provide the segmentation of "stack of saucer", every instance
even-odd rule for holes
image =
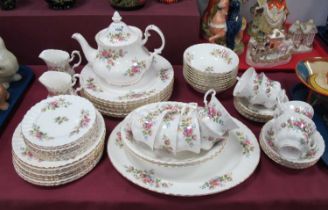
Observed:
[[[219,92],[226,90],[235,84],[238,71],[239,63],[239,59],[236,53],[226,47],[214,44],[197,44],[199,45],[194,45],[185,50],[184,54],[183,63],[183,73],[184,77],[189,84],[196,90],[203,93],[210,89],[213,89]]]
[[[123,117],[125,116],[135,109],[146,104],[168,100],[172,94],[174,81],[174,71],[172,65],[164,58],[160,56],[155,56],[153,63],[149,70],[144,75],[140,81],[135,84],[127,86],[121,86],[109,85],[98,76],[95,73],[91,67],[87,66],[82,70],[80,77],[81,79],[82,95],[93,103],[96,108],[103,114],[114,117]]]
[[[101,157],[103,152],[105,133],[105,126],[103,118],[90,102],[78,96],[62,95],[46,99],[38,103],[27,112],[22,121],[16,129],[13,136],[12,143],[13,164],[18,175],[25,180],[33,184],[43,186],[52,186],[61,185],[75,180],[83,176],[93,169]]]

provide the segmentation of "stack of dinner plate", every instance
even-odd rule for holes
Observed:
[[[124,117],[137,108],[144,105],[156,102],[165,101],[169,99],[173,91],[174,79],[174,71],[172,65],[164,58],[160,56],[156,56],[150,68],[137,83],[127,86],[122,86],[110,85],[108,84],[98,76],[90,66],[86,66],[81,72],[80,79],[82,89],[81,94],[82,95],[93,103],[96,108],[104,115],[115,117]]]
[[[198,44],[190,47],[185,50],[183,60],[183,74],[186,81],[196,90],[203,93],[210,89],[213,89],[219,92],[226,90],[231,87],[235,84],[239,66],[239,59],[236,53],[226,47],[214,44]]]
[[[48,186],[52,186],[61,185],[75,180],[83,176],[93,169],[100,159],[103,152],[105,134],[106,130],[103,118],[90,102],[83,98],[77,96],[67,95],[60,95],[43,100],[32,107],[25,115],[23,119],[14,132],[12,142],[12,147],[13,165],[18,175],[25,180],[35,185]]]

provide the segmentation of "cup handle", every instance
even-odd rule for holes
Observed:
[[[165,46],[165,38],[163,33],[162,32],[157,26],[153,25],[148,25],[145,30],[144,35],[145,38],[142,40],[142,44],[145,45],[148,40],[149,37],[151,36],[149,32],[151,30],[155,31],[160,37],[162,42],[162,45],[158,48],[155,49],[153,53],[151,53],[151,57],[152,56],[156,55],[161,54],[161,53]]]
[[[68,61],[71,62],[73,61],[75,57],[78,57],[78,62],[74,64],[72,68],[73,70],[80,65],[82,60],[80,52],[81,51],[76,50],[72,51],[70,60]]]
[[[80,74],[74,74],[72,77],[72,83],[71,87],[73,87],[77,82],[77,80],[80,80]],[[79,93],[82,89],[81,85],[75,89],[74,92],[75,95],[78,95],[78,91]]]
[[[216,91],[213,89],[208,90],[206,93],[205,93],[203,102],[204,102],[206,108],[208,105],[208,103],[207,98],[209,94],[211,94],[211,98],[216,95]]]

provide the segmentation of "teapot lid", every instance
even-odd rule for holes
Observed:
[[[105,33],[102,33],[99,38],[102,42],[106,44],[117,45],[125,44],[134,42],[138,38],[138,34],[137,34],[127,25],[123,22],[122,23],[122,18],[119,13],[116,10],[112,18],[113,21],[105,31]]]

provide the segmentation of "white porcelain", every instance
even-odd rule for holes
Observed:
[[[48,70],[55,71],[65,72],[68,73],[73,76],[75,74],[75,70],[74,69],[78,67],[81,63],[81,56],[79,51],[75,50],[71,52],[71,56],[68,52],[62,50],[54,49],[47,49],[43,51],[39,54],[39,58],[43,60],[46,63]],[[76,58],[79,60],[71,67],[70,63]]]
[[[233,119],[225,109],[215,97],[215,91],[211,90],[208,94],[213,93],[210,103],[206,103],[206,108],[198,108],[197,104],[193,103],[162,102],[146,105],[135,110],[128,115],[127,118],[129,129],[132,132],[133,140],[136,144],[146,144],[151,152],[155,148],[160,148],[167,149],[168,156],[172,156],[171,152],[184,152],[188,151],[194,153],[199,153],[203,150],[210,150],[216,142],[223,140],[230,130],[238,128]],[[181,115],[179,116],[169,115],[170,112],[176,112],[176,115]],[[171,119],[176,121],[171,129]],[[170,131],[177,134],[175,135],[166,132]],[[160,139],[160,137],[164,138],[166,139]],[[177,123],[177,117],[179,120]]]
[[[163,117],[167,114],[167,110],[162,111],[156,110],[140,109],[136,109],[138,110],[133,111],[132,115],[128,118],[131,120],[131,128],[134,140],[140,142],[147,144],[153,151],[154,147],[155,139],[159,130],[161,126],[161,122],[163,121]]]
[[[0,84],[3,84],[5,88],[9,88],[9,83],[13,81],[17,81],[21,79],[22,77],[17,72],[19,69],[19,65],[16,56],[6,48],[4,41],[0,36]]]
[[[40,83],[44,86],[45,86],[48,91],[48,96],[67,95],[75,94],[73,87],[76,83],[77,79],[75,78],[79,76],[76,73],[73,78],[73,80],[71,75],[65,72],[53,71],[46,71],[38,79]]]
[[[250,67],[238,80],[238,82],[235,87],[233,92],[233,96],[236,97],[245,98],[245,99],[249,105],[249,108],[256,109],[257,106],[262,106],[266,109],[270,110],[274,110],[279,102],[285,102],[289,100],[284,89],[282,89],[280,82],[271,80],[263,73],[257,74],[254,68]]]
[[[267,76],[264,73],[258,74],[253,86],[254,95],[250,98],[249,102],[254,105],[254,104],[261,105],[265,106],[266,108],[273,109],[277,105],[280,92],[282,91],[280,82],[274,81],[273,81],[266,77]]]
[[[226,135],[230,130],[238,128],[237,124],[235,122],[231,116],[221,103],[216,97],[216,93],[215,90],[211,89],[204,95],[204,102],[205,106],[199,113],[199,118],[201,131],[203,140],[202,143],[202,148],[207,147],[208,150],[214,145],[212,140],[208,141],[209,138],[218,137],[222,137]],[[210,94],[210,100],[208,101],[207,99]]]
[[[291,168],[296,168],[300,169],[309,167],[316,163],[320,159],[323,154],[325,150],[325,144],[324,140],[321,135],[317,130],[310,136],[312,140],[317,147],[314,149],[309,151],[304,157],[295,159],[291,159],[290,156],[285,157],[279,154],[278,149],[275,144],[277,137],[276,138],[277,132],[276,134],[275,128],[276,122],[274,118],[265,124],[262,129],[260,135],[260,141],[266,149],[264,151],[268,156],[278,163]]]
[[[313,121],[307,117],[303,115],[296,113],[289,113],[280,116],[274,120],[274,130],[276,134],[274,143],[277,149],[277,152],[282,156],[287,159],[304,159],[310,151],[315,150],[317,146],[314,141],[312,137],[313,133],[316,131],[316,127]]]
[[[81,34],[76,33],[71,36],[78,41],[81,46],[90,68],[94,71],[97,76],[103,80],[106,85],[112,85],[125,86],[137,83],[150,68],[153,60],[154,56],[160,54],[165,45],[165,39],[163,34],[157,26],[153,25],[147,26],[144,34],[145,38],[142,40],[142,33],[140,29],[136,27],[127,25],[121,21],[121,17],[118,12],[115,12],[112,18],[113,21],[108,28],[99,31],[95,37],[98,47],[95,49],[91,48]],[[152,53],[149,52],[144,46],[148,40],[150,30],[151,31],[155,31],[160,37],[162,42],[161,46]]]
[[[31,154],[24,141],[22,123],[17,127],[13,135],[12,144],[12,150],[14,155],[22,162],[32,167],[39,169],[48,170],[66,168],[81,162],[84,159],[102,143],[102,136],[106,130],[104,120],[101,114],[97,113],[97,134],[94,138],[94,143],[86,150],[75,157],[71,159],[54,161],[41,160]]]
[[[186,104],[182,107],[181,112],[180,121],[178,126],[177,133],[177,139],[173,141],[173,145],[175,141],[177,146],[177,147],[176,151],[179,152],[188,151],[196,153],[200,153],[202,147],[200,130],[200,126],[198,121],[197,104]]]
[[[236,78],[239,80],[238,81],[234,89],[233,94],[234,97],[242,97],[249,98],[254,94],[252,85],[256,79],[257,75],[257,74],[254,68],[252,67],[250,67],[244,72],[240,78]]]
[[[229,48],[220,45],[214,44],[207,43],[203,44],[199,44],[193,45],[186,49],[183,56],[184,63],[197,70],[203,72],[220,73],[220,74],[224,73],[228,73],[234,71],[238,71],[239,63],[239,58],[237,54]]]
[[[275,116],[277,117],[285,113],[295,112],[296,113],[302,114],[306,116],[311,119],[313,118],[314,112],[313,107],[309,104],[305,102],[301,101],[291,101],[287,102],[279,104],[275,111]]]
[[[212,159],[201,164],[182,167],[166,167],[139,159],[127,150],[121,137],[120,130],[123,123],[119,124],[110,135],[107,146],[107,150],[109,158],[116,170],[125,178],[135,184],[151,191],[174,196],[199,196],[217,193],[230,189],[245,181],[254,171],[259,163],[260,153],[259,147],[256,138],[252,132],[238,120],[236,121],[240,129],[234,131],[236,135],[232,135],[227,141],[227,144],[221,152]]]
[[[174,71],[172,65],[164,58],[160,56],[155,56],[154,61],[148,73],[144,75],[140,81],[134,85],[121,87],[113,85],[109,85],[97,76],[89,65],[85,66],[81,72],[80,77],[80,82],[81,86],[85,92],[101,101],[110,102],[124,103],[142,100],[146,99],[155,95],[157,95],[167,88],[174,80]]]
[[[77,96],[69,95],[59,95],[61,96],[56,96],[45,99],[33,106],[25,115],[21,123],[22,133],[26,139],[32,144],[42,148],[54,148],[73,143],[82,140],[86,134],[94,128],[96,124],[96,111],[92,103],[85,99]]]

